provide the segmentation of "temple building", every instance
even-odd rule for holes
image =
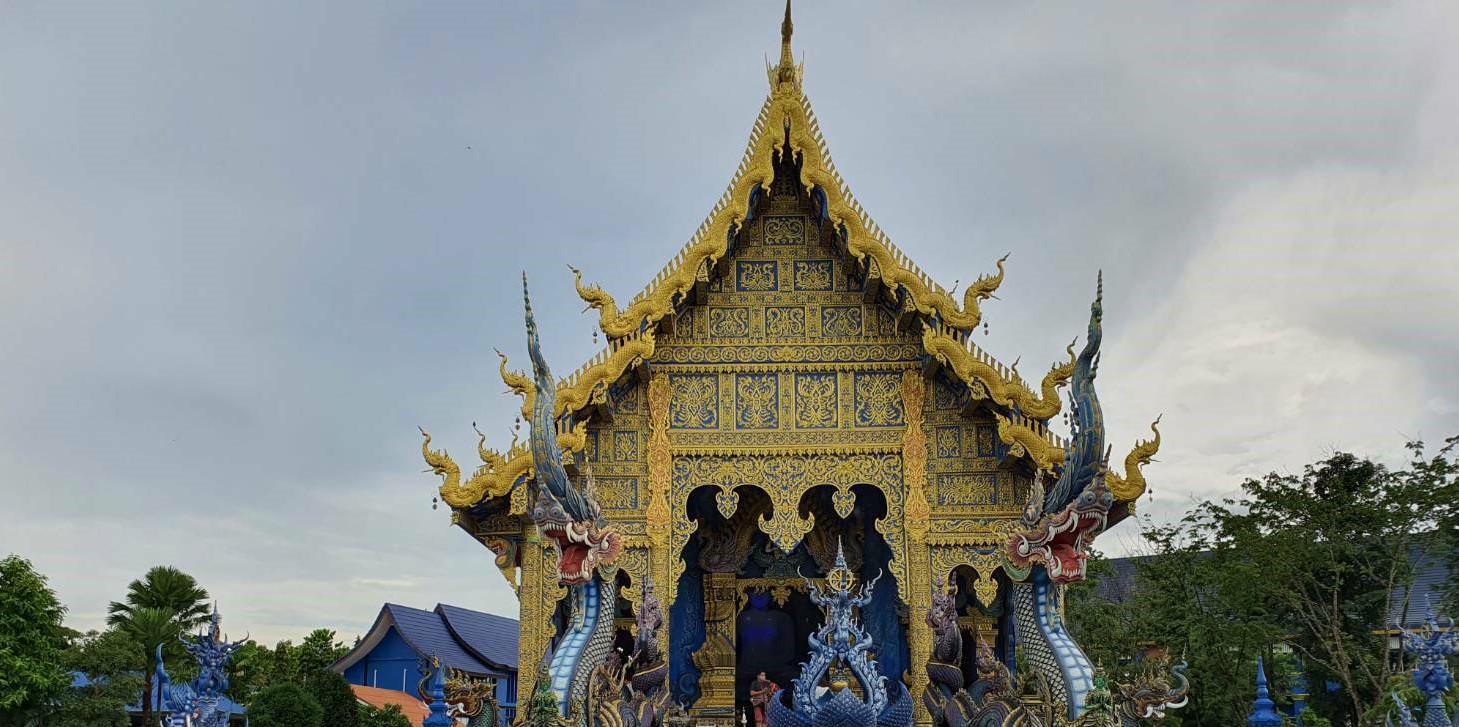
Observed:
[[[933,645],[927,614],[935,596],[954,588],[963,673],[973,675],[978,638],[1011,664],[1016,633],[1004,550],[1027,507],[1058,479],[1074,449],[1049,427],[1068,412],[1061,393],[1076,373],[1075,347],[1025,355],[1049,363],[1030,381],[977,346],[981,307],[1003,282],[1004,260],[990,250],[985,273],[960,293],[937,284],[879,229],[836,171],[791,52],[793,26],[787,4],[778,63],[768,68],[770,93],[755,115],[747,149],[724,194],[697,231],[642,291],[623,304],[579,274],[575,292],[595,310],[607,347],[556,384],[555,427],[570,475],[586,478],[606,520],[622,538],[622,553],[603,569],[617,592],[617,644],[627,652],[646,583],[652,584],[665,616],[662,630],[673,700],[699,715],[745,714],[750,681],[761,671],[787,689],[807,655],[807,637],[825,618],[806,590],[832,571],[839,546],[858,580],[877,581],[872,604],[859,613],[875,643],[877,669],[921,698]],[[439,490],[457,525],[493,552],[500,574],[520,597],[519,664],[539,664],[552,649],[568,612],[558,556],[529,514],[535,493],[533,451],[524,443],[493,451],[482,434],[481,467],[466,475],[425,436],[424,458],[445,479]],[[1113,496],[1108,525],[1126,516],[1146,486],[1139,470],[1158,447],[1158,432],[1099,476]],[[1043,535],[1053,580],[1083,567],[1079,554],[1099,516]],[[534,380],[502,358],[499,372],[523,401],[523,418],[532,414]],[[568,306],[550,282],[536,281],[537,307]],[[518,677],[518,704],[526,704],[538,674],[525,668]],[[1098,299],[1086,349],[1098,352]],[[1089,270],[1089,295],[1096,298],[1096,271]]]
[[[360,699],[378,707],[385,703],[398,704],[409,717],[420,719],[422,662],[438,659],[444,668],[465,678],[486,681],[495,685],[495,697],[501,725],[507,724],[515,716],[518,654],[518,623],[512,619],[440,603],[430,611],[388,603],[383,606],[371,628],[347,654],[329,667],[351,684]]]

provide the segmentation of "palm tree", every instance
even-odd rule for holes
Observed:
[[[143,725],[152,724],[154,679],[160,651],[175,651],[180,634],[207,621],[209,616],[208,593],[191,576],[171,566],[156,566],[149,570],[144,577],[130,582],[125,602],[111,602],[109,607],[108,624],[128,634],[144,650],[146,665],[141,701]]]

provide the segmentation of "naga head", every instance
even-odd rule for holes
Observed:
[[[1107,473],[1103,418],[1094,384],[1102,335],[1102,277],[1091,310],[1086,344],[1077,359],[1071,385],[1071,435],[1064,462],[1053,485],[1046,488],[1042,471],[1038,472],[1017,531],[1009,539],[1004,557],[1012,569],[1026,573],[1035,565],[1043,565],[1051,581],[1062,584],[1082,580],[1085,576],[1085,562],[1089,557],[1088,546],[1106,526],[1114,498],[1106,482]]]
[[[608,526],[593,495],[592,474],[587,472],[585,489],[579,490],[569,479],[563,463],[563,454],[557,442],[556,385],[540,348],[538,333],[527,292],[525,273],[523,279],[528,347],[533,366],[535,394],[533,404],[530,439],[536,486],[536,496],[528,514],[556,551],[559,583],[567,586],[585,583],[593,577],[599,565],[613,563],[621,550],[620,535]]]
[[[1086,563],[1089,557],[1088,546],[1105,527],[1113,497],[1101,478],[1096,478],[1075,500],[1057,512],[1040,518],[1033,526],[1014,533],[1008,542],[1007,559],[1020,570],[1027,570],[1036,564],[1043,564],[1051,581],[1062,584],[1078,581],[1085,577]]]
[[[1185,674],[1186,664],[1182,662],[1171,668],[1168,674],[1163,673],[1163,659],[1156,668],[1137,676],[1130,684],[1118,684],[1119,695],[1116,699],[1117,708],[1125,717],[1138,721],[1158,721],[1164,718],[1166,709],[1179,708],[1187,703],[1189,682]],[[1172,678],[1175,683],[1172,687]]]

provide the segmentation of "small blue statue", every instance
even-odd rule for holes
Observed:
[[[1418,630],[1404,635],[1403,649],[1416,657],[1416,664],[1412,679],[1415,686],[1426,698],[1422,727],[1450,727],[1451,723],[1441,698],[1454,684],[1454,678],[1447,666],[1447,658],[1459,653],[1459,631],[1454,631],[1454,619],[1448,619],[1450,627],[1446,632],[1430,606],[1426,605],[1424,626]],[[1400,720],[1404,727],[1419,727],[1406,705],[1394,694],[1394,700],[1398,708]],[[1459,722],[1459,714],[1455,714],[1455,720]]]
[[[157,648],[157,672],[161,710],[169,715],[165,723],[169,727],[227,727],[229,714],[219,706],[229,685],[226,668],[233,654],[245,641],[229,642],[220,633],[220,617],[215,604],[208,630],[191,638],[179,637],[185,649],[200,665],[199,674],[192,682],[174,685],[164,669],[161,644]]]

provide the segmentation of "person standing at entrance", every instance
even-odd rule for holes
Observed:
[[[780,688],[776,683],[768,679],[766,672],[762,671],[757,674],[757,678],[751,683],[749,695],[754,714],[755,727],[766,727],[769,701]]]

